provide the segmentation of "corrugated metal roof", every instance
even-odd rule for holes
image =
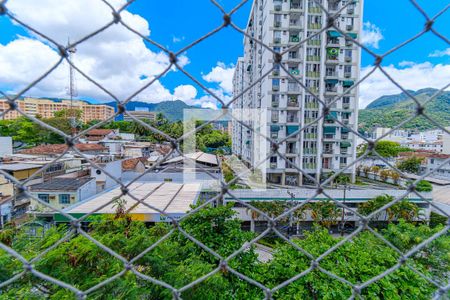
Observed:
[[[133,196],[139,199],[145,199],[144,202],[160,210],[164,211],[169,215],[174,215],[179,216],[184,214],[190,209],[190,205],[195,203],[199,195],[201,188],[201,184],[194,183],[190,184],[165,183],[149,182],[135,182],[128,187]],[[68,208],[65,211],[70,214],[84,214],[95,211],[95,214],[113,214],[117,211],[114,202],[109,204],[97,211],[96,210],[109,202],[113,199],[121,195],[120,187],[118,187],[93,197]],[[137,216],[136,219],[144,221],[159,221],[164,215],[160,216],[159,212],[135,201],[129,195],[120,197],[126,201],[125,206],[125,210],[131,209],[129,214]]]

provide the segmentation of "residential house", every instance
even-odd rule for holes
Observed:
[[[82,177],[78,178],[54,178],[48,181],[30,186],[29,189],[30,194],[52,205],[53,207],[63,209],[71,205],[84,200],[96,194],[96,183],[94,177]],[[40,204],[36,201],[32,200],[31,210],[38,211],[42,211],[46,212],[51,211],[51,209]]]
[[[141,173],[145,172],[146,167],[145,165],[147,161],[147,159],[143,157],[139,157],[141,158],[134,158],[126,159],[122,160],[122,171],[124,172],[129,171]]]

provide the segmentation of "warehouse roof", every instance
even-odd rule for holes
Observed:
[[[179,218],[192,208],[189,207],[196,202],[201,189],[201,185],[196,183],[190,184],[181,184],[165,182],[136,182],[130,185],[128,189],[132,195],[138,199],[144,199],[145,203],[166,213],[162,214],[156,210],[137,202],[129,196],[121,196],[121,188],[117,187],[113,189],[76,204],[66,209],[65,212],[78,217],[85,214],[95,211],[94,215],[103,214],[115,214],[116,210],[115,201],[111,200],[120,198],[125,200],[125,210],[129,210],[129,213],[134,220],[155,222],[162,221],[171,221],[168,217]],[[64,221],[64,217],[55,215],[55,221]]]

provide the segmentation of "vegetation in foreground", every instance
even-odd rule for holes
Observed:
[[[90,235],[128,260],[133,258],[153,244],[152,248],[133,263],[134,269],[140,273],[165,282],[177,288],[184,286],[216,269],[216,273],[182,293],[182,299],[261,299],[265,296],[260,289],[240,279],[229,270],[217,268],[219,260],[175,230],[165,241],[155,244],[174,228],[166,224],[160,224],[150,227],[141,222],[133,221],[126,214],[96,219],[90,226]],[[125,268],[123,263],[100,248],[80,234],[74,234],[70,239],[60,244],[35,262],[35,269],[43,273],[73,285],[82,290],[86,290],[119,273]],[[394,266],[399,258],[399,254],[370,232],[364,231],[320,261],[321,267],[355,284],[365,282]],[[241,230],[240,221],[234,218],[234,211],[229,207],[207,207],[181,221],[182,228],[223,257],[227,257],[254,237],[253,233]],[[271,288],[308,269],[312,265],[309,258],[285,242],[274,247],[273,259],[266,263],[259,262],[253,248],[243,251],[228,262],[229,267]],[[405,265],[390,274],[376,281],[361,291],[364,299],[429,299],[437,289]],[[352,293],[351,287],[315,269],[274,293],[274,299],[348,299]],[[172,299],[171,290],[146,281],[129,271],[110,283],[90,293],[88,299]],[[450,237],[443,235],[408,260],[407,264],[441,283],[449,280]],[[72,292],[28,274],[23,278],[7,286],[0,295],[0,299],[76,299]],[[29,260],[53,245],[68,232],[65,226],[50,229],[41,239],[30,239],[23,230],[12,228],[1,232],[0,239]],[[383,236],[402,252],[406,252],[444,228],[441,224],[433,228],[401,221],[397,224],[391,224],[380,232]],[[341,240],[332,237],[324,227],[316,226],[314,230],[305,234],[305,238],[293,241],[316,258]],[[7,280],[24,269],[21,263],[2,250],[0,254],[0,282]]]

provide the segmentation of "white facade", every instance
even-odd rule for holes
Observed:
[[[438,168],[440,168],[439,169],[429,175],[431,177],[444,180],[450,180],[450,161],[445,164],[444,163],[445,161],[450,158],[450,154],[438,154],[427,157],[426,157],[425,161],[422,166],[422,169],[424,173],[434,170]]]
[[[286,162],[282,157],[273,155],[261,167],[267,175],[268,182],[285,185],[299,185],[306,183],[301,172],[291,166],[293,164],[318,179],[321,173],[341,170],[350,164],[356,158],[356,137],[329,116],[321,119],[298,134],[294,135],[297,130],[311,123],[323,114],[323,105],[317,101],[317,97],[329,103],[330,114],[348,127],[357,131],[358,87],[352,88],[359,78],[360,48],[334,28],[318,33],[327,24],[326,15],[314,1],[304,0],[283,1],[279,0],[254,0],[246,32],[250,36],[261,41],[275,52],[282,53],[282,67],[274,62],[274,54],[263,46],[248,37],[244,37],[244,57],[238,60],[234,82],[234,96],[239,95],[243,90],[252,87],[234,103],[233,110],[243,109],[242,114],[249,119],[248,125],[262,124],[260,132],[275,140],[282,140],[290,136],[278,149],[291,163]],[[238,123],[233,123],[233,152],[249,165],[258,165],[270,152],[270,143],[261,144],[253,130],[249,130]],[[363,0],[342,10],[340,17],[336,19],[335,25],[348,36],[359,41],[360,37]],[[323,0],[323,4],[330,12],[336,12],[342,8],[343,2]],[[244,109],[261,109],[261,113],[247,113]],[[306,92],[296,80],[309,89],[314,95]],[[354,166],[344,171],[353,175],[355,171]],[[346,95],[334,102],[334,98],[347,91]],[[308,37],[312,37],[306,43],[298,43]]]
[[[6,156],[10,156],[13,154],[12,137],[7,137],[0,136],[0,158],[2,158]]]

